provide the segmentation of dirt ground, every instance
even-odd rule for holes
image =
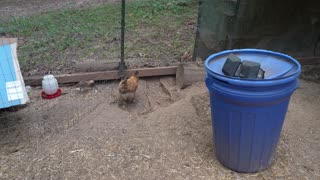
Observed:
[[[32,101],[27,107],[16,112],[3,112],[2,117],[6,114],[8,118],[2,118],[0,126],[0,179],[7,179],[320,179],[320,134],[318,130],[320,126],[319,120],[320,84],[312,82],[301,80],[301,88],[294,93],[289,108],[273,165],[265,171],[254,174],[243,174],[234,172],[223,167],[216,159],[214,153],[208,93],[204,83],[199,83],[180,91],[176,91],[173,78],[168,77],[159,79],[155,78],[141,80],[135,103],[122,110],[114,103],[116,91],[116,82],[100,84],[94,89],[83,92],[78,91],[75,87],[63,87],[65,94],[58,98],[50,101],[39,98],[40,89],[34,89],[30,95]],[[171,95],[165,90],[161,84],[165,84]]]
[[[306,66],[302,66],[302,71],[301,78],[303,78],[303,79],[311,81],[320,83],[320,65],[304,65]]]

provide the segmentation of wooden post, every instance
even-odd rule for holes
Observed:
[[[194,83],[205,80],[205,69],[194,64],[179,64],[177,68],[176,79],[176,84],[179,89],[182,89],[193,84]]]

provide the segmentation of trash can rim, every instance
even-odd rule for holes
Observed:
[[[246,86],[272,86],[276,85],[283,84],[296,80],[300,75],[301,71],[301,66],[299,62],[297,60],[290,56],[282,53],[266,50],[260,49],[235,49],[233,50],[227,50],[216,53],[211,55],[206,59],[205,64],[207,75],[225,82],[233,85]],[[232,54],[233,53],[252,53],[267,54],[284,58],[288,60],[296,66],[296,70],[289,75],[281,77],[279,77],[271,79],[264,79],[260,80],[254,79],[241,79],[239,78],[226,76],[215,72],[211,70],[209,64],[211,60],[217,57],[228,54]]]

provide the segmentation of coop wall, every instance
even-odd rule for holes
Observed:
[[[202,59],[206,58],[209,54],[226,49],[243,48],[260,48],[273,50],[300,56],[309,56],[314,55],[313,51],[320,31],[319,25],[320,15],[320,2],[315,0],[299,1],[286,0],[282,1],[272,0],[227,0],[223,1],[219,0],[203,0],[200,9],[200,41],[199,54]]]

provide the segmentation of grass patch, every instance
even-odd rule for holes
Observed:
[[[118,58],[120,54],[119,41],[121,13],[121,5],[117,3],[112,3],[94,7],[67,9],[44,13],[34,16],[17,18],[0,24],[0,34],[3,34],[20,38],[19,57],[20,62],[23,67],[39,65],[43,63],[52,63],[64,61],[70,59],[74,60],[81,59],[111,59]],[[136,0],[127,2],[127,10],[126,23],[127,29],[126,50],[126,55],[131,57],[138,53],[143,53],[147,54],[151,57],[158,57],[163,54],[170,56],[175,56],[191,49],[193,42],[193,36],[192,29],[186,27],[186,22],[195,19],[196,11],[196,4],[194,0]]]

